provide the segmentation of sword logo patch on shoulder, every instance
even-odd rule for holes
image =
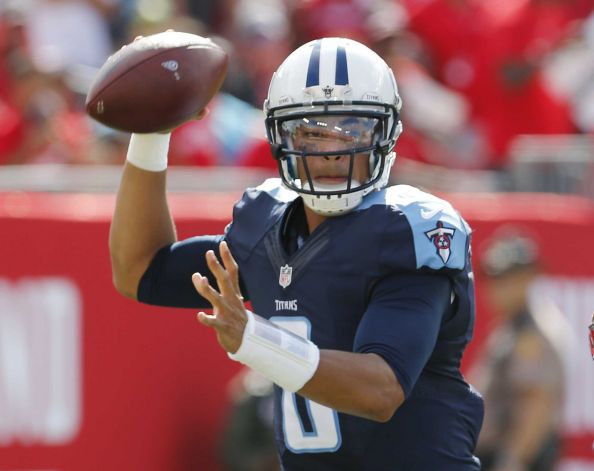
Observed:
[[[290,284],[292,280],[292,267],[287,264],[285,266],[281,266],[280,268],[279,283],[281,287],[285,288],[290,285]]]
[[[437,253],[446,264],[449,259],[451,254],[451,240],[455,234],[455,229],[443,227],[443,221],[438,221],[435,229],[425,232],[425,234],[433,243],[436,248]]]

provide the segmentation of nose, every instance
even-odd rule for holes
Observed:
[[[347,157],[344,155],[329,155],[331,156],[326,155],[325,157],[324,155],[324,159],[328,161],[337,161],[344,157]]]

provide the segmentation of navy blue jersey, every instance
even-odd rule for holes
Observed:
[[[419,471],[478,470],[480,466],[473,454],[483,415],[482,400],[463,379],[459,369],[463,351],[472,334],[474,315],[474,298],[470,256],[470,230],[464,220],[447,202],[409,186],[396,186],[368,195],[355,210],[343,216],[328,218],[293,251],[286,248],[286,217],[298,202],[296,194],[282,187],[278,179],[270,179],[258,188],[248,190],[234,208],[233,220],[224,235],[239,265],[244,294],[252,303],[255,312],[311,340],[321,348],[379,354],[391,366],[405,393],[406,400],[389,422],[380,423],[338,412],[277,387],[275,393],[275,424],[277,441],[284,469],[288,471],[361,470]],[[172,305],[175,282],[168,283],[165,273],[179,271],[189,257],[170,255],[178,251],[207,250],[219,240],[199,238],[162,250],[143,278],[139,290],[139,300]],[[202,303],[198,295],[187,292],[179,297],[198,305]],[[162,294],[155,285],[168,286]]]

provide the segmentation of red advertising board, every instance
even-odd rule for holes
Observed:
[[[147,307],[123,298],[112,287],[107,242],[114,195],[23,193],[0,193],[0,470],[103,470],[220,470],[217,459],[217,443],[228,405],[228,381],[239,369],[218,347],[213,334],[196,323],[194,310]],[[568,318],[576,339],[568,365],[564,460],[560,469],[579,471],[594,469],[594,407],[594,364],[590,358],[585,328],[594,309],[594,252],[591,248],[594,223],[594,204],[586,200],[550,195],[464,195],[447,195],[474,228],[475,261],[481,257],[481,246],[499,225],[511,222],[530,228],[538,236],[549,271],[542,287],[554,298]],[[170,199],[180,238],[197,234],[220,233],[231,216],[232,204],[239,194],[203,194],[199,195],[173,195]],[[481,277],[477,274],[477,315],[476,338],[465,359],[465,367],[471,364],[490,326],[488,306],[481,295]]]

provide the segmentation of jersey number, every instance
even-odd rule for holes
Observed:
[[[283,430],[285,443],[288,449],[294,453],[332,452],[337,450],[341,444],[341,437],[337,411],[292,393],[282,390],[282,399]],[[270,319],[275,324],[305,338],[310,338],[310,321],[304,317],[287,317],[277,316]]]

